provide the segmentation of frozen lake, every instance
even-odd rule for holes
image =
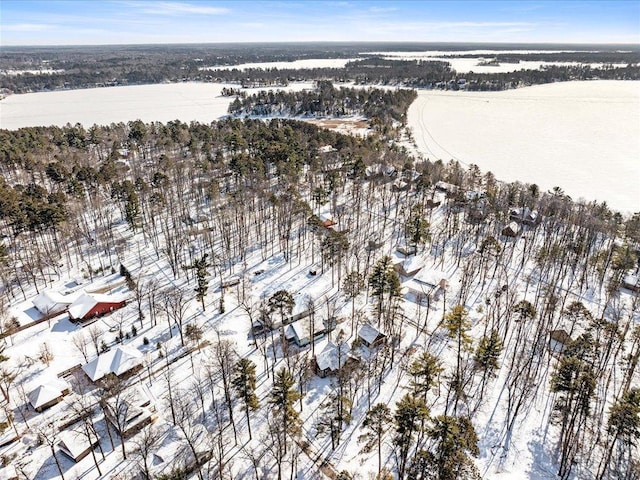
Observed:
[[[228,106],[234,97],[221,97],[221,89],[226,86],[221,84],[188,82],[183,83],[97,88],[11,95],[0,101],[0,128],[13,129],[30,126],[43,126],[81,123],[86,127],[96,124],[106,124],[136,120],[166,122],[178,119],[185,122],[196,121],[208,123],[227,114]],[[283,89],[288,90],[300,90],[313,87],[313,83],[294,83]],[[266,88],[243,89],[249,94]],[[237,84],[228,87],[238,88]]]
[[[558,185],[574,199],[606,201],[612,208],[625,212],[640,211],[640,81],[591,81],[548,84],[500,92],[466,92],[420,91],[418,98],[409,109],[408,120],[420,152],[429,159],[458,160],[466,165],[475,163],[484,171],[491,171],[501,180],[537,183],[544,191]]]
[[[217,66],[201,67],[200,70],[234,70],[261,69],[265,70],[270,69],[304,69],[327,68],[343,68],[348,62],[358,60],[354,58],[350,59],[307,59],[291,61],[246,63],[242,64],[234,65]]]

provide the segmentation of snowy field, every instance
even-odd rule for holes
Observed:
[[[496,55],[517,54],[566,53],[574,53],[578,51],[510,50],[470,50],[468,51],[436,51],[414,52],[375,52],[376,55],[381,55],[386,59],[397,60],[441,61],[450,63],[452,69],[459,73],[503,73],[521,70],[538,70],[546,66],[574,66],[581,64],[578,62],[556,62],[523,60],[518,63],[501,62],[497,65],[477,65],[481,62],[493,59]],[[451,58],[452,55],[470,55],[468,54],[482,55],[482,58]],[[601,68],[604,63],[590,63],[591,68]],[[612,64],[616,67],[623,67],[627,64]]]
[[[226,86],[236,88],[236,85],[188,82],[184,83],[112,87],[10,95],[0,102],[0,128],[11,129],[33,126],[43,126],[81,123],[86,127],[96,124],[106,124],[136,120],[166,122],[178,119],[185,122],[196,121],[208,123],[227,114],[228,107],[233,97],[221,97],[221,89]],[[289,84],[285,89],[291,91],[314,87],[311,82]],[[270,88],[243,89],[249,94]]]
[[[201,67],[200,70],[234,70],[261,69],[265,70],[270,69],[304,69],[327,68],[343,68],[348,62],[358,60],[353,58],[351,59],[308,59],[284,62],[267,62],[247,63],[235,65]]]
[[[500,92],[464,92],[420,91],[418,98],[409,109],[408,122],[419,150],[426,158],[445,160],[455,159],[465,164],[476,164],[484,171],[492,171],[500,180],[536,183],[544,190],[558,186],[575,199],[607,201],[610,206],[621,211],[637,211],[640,206],[640,195],[637,188],[640,183],[640,82],[610,81],[593,81],[550,84]]]

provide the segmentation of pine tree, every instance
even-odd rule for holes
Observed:
[[[436,385],[438,381],[438,377],[443,370],[442,363],[437,357],[428,352],[423,352],[420,356],[409,365],[408,372],[411,378],[410,384],[414,395],[421,397],[426,401],[427,392]]]
[[[269,401],[273,408],[275,415],[281,417],[281,424],[284,432],[290,435],[297,435],[300,430],[300,420],[298,412],[294,409],[294,404],[300,397],[299,392],[293,387],[295,383],[294,377],[288,370],[283,367],[275,374],[272,390],[270,394]],[[286,452],[286,443],[285,445],[285,454]]]
[[[281,320],[284,324],[284,320],[286,316],[291,314],[295,305],[295,301],[291,293],[285,290],[280,290],[276,292],[269,298],[268,303],[269,311],[272,313],[278,311]]]
[[[241,358],[236,365],[236,373],[232,381],[232,384],[238,396],[244,404],[249,436],[252,440],[252,435],[249,414],[250,410],[257,410],[259,406],[258,398],[255,393],[256,385],[256,366],[254,362],[246,358]]]
[[[400,297],[401,293],[400,286],[400,281],[398,275],[394,269],[390,256],[383,256],[374,266],[371,274],[369,277],[369,286],[372,290],[372,294],[377,300],[377,317],[379,326],[385,304],[388,302],[388,307],[390,307],[393,300]]]
[[[606,454],[602,462],[603,467],[597,479],[601,480],[612,466],[611,458],[614,448],[619,441],[622,441],[624,448],[630,455],[633,448],[640,439],[640,388],[632,388],[624,393],[610,408],[609,413],[608,427],[607,431],[610,437]],[[628,478],[623,474],[620,478]],[[628,464],[627,468],[632,468]]]
[[[411,207],[408,220],[405,226],[405,235],[407,243],[412,246],[417,247],[429,239],[429,230],[430,224],[424,216],[423,210],[421,204],[416,204]]]
[[[447,330],[449,337],[457,341],[457,359],[455,376],[453,380],[454,400],[454,412],[457,412],[457,407],[458,401],[462,392],[461,380],[462,376],[461,370],[462,356],[462,352],[463,348],[467,348],[471,345],[472,341],[467,332],[471,328],[471,323],[468,317],[468,313],[462,305],[458,305],[453,308],[451,312],[447,313],[444,318],[443,327]]]
[[[479,452],[477,435],[471,421],[466,417],[439,416],[435,418],[433,427],[428,431],[428,435],[435,443],[435,450],[431,458],[436,467],[438,480],[476,479],[480,479],[479,473],[473,462],[471,456],[478,456]]]
[[[429,410],[423,399],[415,397],[410,394],[406,394],[396,405],[396,412],[394,416],[396,427],[396,435],[394,439],[394,443],[397,447],[399,462],[399,478],[404,478],[405,471],[410,450],[413,445],[415,436],[420,430],[423,423],[429,416]]]
[[[204,312],[205,310],[205,305],[204,300],[208,291],[208,273],[207,268],[211,267],[211,264],[207,260],[209,255],[206,253],[199,259],[194,261],[192,265],[182,267],[185,269],[194,269],[196,277],[197,285],[194,290],[196,294],[196,299],[200,301]]]
[[[377,447],[378,465],[378,476],[382,468],[381,447],[383,438],[386,433],[393,419],[391,415],[391,411],[387,405],[382,403],[378,403],[371,408],[367,413],[361,427],[366,429],[366,433],[358,437],[358,442],[366,442],[361,452],[367,453],[371,452],[375,446]]]

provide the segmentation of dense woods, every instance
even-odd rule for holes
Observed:
[[[415,91],[407,90],[384,90],[373,88],[335,88],[331,82],[318,81],[314,90],[297,92],[275,91],[262,91],[250,96],[242,95],[241,90],[238,96],[229,107],[229,113],[236,116],[248,115],[253,116],[300,116],[304,117],[313,116],[325,117],[362,116],[370,120],[373,125],[389,129],[394,127],[394,123],[404,126],[406,122],[406,111],[417,95]]]
[[[295,120],[242,120],[231,118],[209,124],[129,122],[85,129],[81,125],[0,131],[1,318],[4,341],[10,341],[18,326],[7,309],[62,279],[74,267],[92,279],[119,269],[134,299],[114,334],[89,325],[75,343],[87,358],[129,339],[140,345],[139,335],[159,335],[146,367],[132,377],[99,388],[100,402],[76,403],[88,442],[100,431],[109,433],[112,455],[138,459],[127,473],[151,478],[149,457],[170,428],[181,447],[169,471],[155,478],[182,478],[188,472],[201,478],[290,478],[304,459],[335,478],[367,478],[354,471],[336,471],[342,446],[357,443],[361,460],[375,466],[376,478],[469,479],[483,476],[476,463],[481,449],[498,467],[514,456],[513,441],[533,416],[546,436],[531,438],[551,460],[553,478],[635,479],[640,475],[637,442],[640,437],[638,381],[640,296],[623,285],[626,274],[639,271],[640,213],[626,218],[603,204],[574,202],[559,188],[544,193],[535,185],[502,182],[471,164],[412,158],[403,147],[374,135],[359,140]],[[238,99],[234,112],[255,112],[259,108],[308,114],[350,107],[369,115],[399,104],[386,115],[399,122],[413,92],[343,89],[322,82],[315,93],[265,94]],[[303,299],[311,345],[286,343],[287,325],[300,296],[292,282],[275,291],[256,291],[254,281],[265,273],[246,266],[254,261],[277,264],[271,276],[300,271],[306,282],[324,278],[327,292]],[[55,448],[58,431],[23,412],[23,371],[10,366],[10,357],[0,352],[2,394],[16,424],[32,423],[62,474]],[[142,380],[162,387],[164,425],[150,425],[125,442],[126,402],[133,385]],[[399,246],[409,251],[405,259],[422,257],[451,276],[438,295],[410,295],[397,263]],[[336,349],[338,372],[326,382],[315,414],[302,406],[317,395],[314,336],[316,319],[326,326]],[[235,330],[247,331],[250,350],[242,350],[213,325],[229,317]],[[370,349],[356,332],[367,325],[387,338]],[[502,233],[512,220],[523,226],[515,237]],[[238,276],[229,291],[221,285],[230,274]],[[101,415],[111,416],[114,428],[100,426]],[[549,348],[554,337],[562,340],[564,348]],[[248,333],[260,321],[265,333]]]

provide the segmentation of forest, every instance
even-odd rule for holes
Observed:
[[[191,81],[224,82],[249,85],[284,85],[292,81],[325,79],[337,82],[351,81],[362,84],[394,85],[418,88],[457,88],[457,79],[465,78],[473,90],[500,90],[555,81],[602,79],[639,79],[640,52],[633,46],[612,46],[589,51],[509,54],[496,55],[499,61],[539,60],[544,61],[579,62],[579,64],[513,72],[506,74],[472,74],[455,72],[446,61],[426,61],[384,60],[377,52],[391,48],[409,52],[433,49],[452,51],[451,58],[468,58],[470,54],[462,54],[454,51],[469,45],[461,44],[430,44],[316,43],[259,45],[247,44],[192,45],[145,45],[86,47],[9,47],[0,52],[0,88],[15,93],[22,93],[63,89]],[[288,61],[324,58],[358,58],[342,68],[286,69],[208,70],[209,66],[230,66],[252,62]],[[505,49],[505,45],[477,44],[476,48]],[[603,68],[590,68],[590,63],[604,63]],[[10,70],[27,71],[16,75],[5,73]],[[624,67],[611,65],[623,63]]]
[[[44,465],[24,464],[21,454],[2,457],[3,465],[14,464],[17,478],[32,478],[48,466],[63,476],[77,471],[57,447],[68,426],[77,424],[81,443],[92,445],[84,466],[96,475],[108,466],[118,464],[116,478],[293,478],[303,470],[305,478],[364,479],[472,479],[511,469],[531,443],[548,459],[528,472],[555,478],[639,479],[640,424],[640,296],[628,277],[639,270],[640,212],[626,217],[602,204],[575,202],[558,187],[546,192],[531,184],[505,183],[475,166],[413,157],[399,142],[374,135],[358,139],[291,119],[227,119],[209,124],[131,122],[86,128],[80,125],[0,130],[1,320],[0,380],[6,433],[36,432],[35,451],[47,452]],[[68,332],[65,340],[81,364],[118,347],[132,346],[145,352],[145,363],[128,375],[112,375],[95,385],[79,374],[70,377],[71,398],[40,414],[29,409],[26,388],[34,373],[59,360],[44,339],[36,359],[26,359],[23,348],[35,341],[28,333],[42,327],[42,339],[67,317],[24,324],[15,313],[35,295],[66,282],[73,271],[91,284],[115,277],[130,300],[124,309]],[[301,114],[346,107],[374,117],[382,107],[370,97],[398,107],[387,115],[401,123],[412,92],[339,89],[326,82],[315,93],[263,94],[238,98],[232,112],[255,112],[258,107]],[[157,399],[156,420],[130,435],[124,433],[133,391],[144,383]],[[419,280],[416,263],[437,273],[436,281]],[[153,451],[166,460],[158,468]],[[317,339],[330,339],[322,350]]]

